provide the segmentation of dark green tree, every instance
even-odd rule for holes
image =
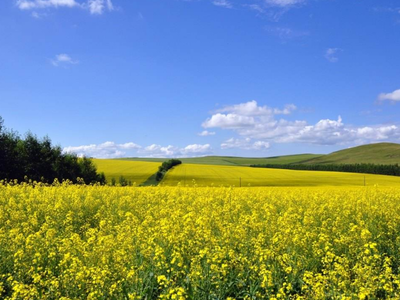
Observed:
[[[5,129],[3,120],[0,116],[0,179],[15,180],[22,181],[26,179],[51,183],[57,178],[60,182],[67,179],[77,183],[79,177],[87,184],[98,182],[102,184],[106,182],[104,174],[98,174],[93,161],[85,157],[79,158],[74,154],[64,153],[59,146],[53,146],[49,137],[40,139],[32,133],[28,133],[23,140],[15,131]]]

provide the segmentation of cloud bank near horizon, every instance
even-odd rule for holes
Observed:
[[[103,143],[77,146],[70,146],[63,149],[63,153],[75,153],[80,157],[84,156],[98,158],[115,158],[131,156],[132,157],[158,157],[162,158],[177,157],[187,157],[207,155],[211,153],[212,148],[210,144],[191,144],[181,148],[172,145],[164,146],[154,144],[144,147],[132,142],[122,144],[118,144],[112,141],[108,141]]]
[[[328,119],[321,119],[314,124],[310,124],[305,120],[294,120],[292,114],[298,110],[295,104],[288,104],[281,108],[275,108],[259,105],[256,100],[246,102],[227,106],[213,112],[211,116],[202,123],[204,130],[196,135],[206,138],[216,135],[216,131],[209,131],[209,129],[220,130],[233,133],[233,137],[220,141],[218,147],[222,150],[229,150],[236,149],[260,152],[268,151],[272,144],[289,143],[294,143],[323,146],[345,145],[349,146],[388,141],[400,142],[400,126],[396,124],[387,124],[360,126],[347,125],[339,115],[336,120]],[[133,142],[118,144],[108,140],[106,143],[64,147],[63,151],[67,153],[75,153],[79,156],[86,156],[98,158],[139,157],[158,157],[162,158],[203,156],[213,154],[213,146],[209,143],[201,144],[195,143],[182,147],[170,145],[164,146],[155,143],[145,147]],[[380,96],[384,100],[389,99],[393,101],[397,96],[396,92]]]
[[[376,125],[362,126],[353,126],[345,124],[339,115],[337,120],[323,119],[314,124],[310,124],[305,120],[292,120],[285,118],[296,110],[296,106],[292,104],[288,104],[282,109],[265,106],[259,106],[255,100],[247,102],[229,106],[217,111],[202,123],[203,129],[219,129],[231,131],[246,139],[253,139],[266,142],[283,143],[304,143],[318,145],[332,145],[361,144],[391,140],[400,141],[400,126],[393,124]],[[380,96],[386,99],[397,99],[397,94],[391,94]]]

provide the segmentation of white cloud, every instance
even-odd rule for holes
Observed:
[[[232,8],[233,6],[229,1],[225,0],[214,0],[212,3],[217,6],[223,7],[226,8]]]
[[[339,61],[338,54],[343,51],[342,49],[338,48],[328,48],[325,53],[325,57],[329,62],[334,63],[338,62]]]
[[[308,0],[257,0],[259,1],[252,1],[258,3],[247,4],[243,4],[243,6],[253,11],[257,12],[258,15],[262,14],[264,18],[267,17],[270,21],[274,22],[278,22],[283,15],[288,11],[293,8],[299,7],[307,4]],[[301,31],[294,30],[286,27],[267,27],[267,31],[271,34],[275,35],[283,39],[294,38],[309,35],[309,32]]]
[[[390,101],[400,101],[400,89],[399,89],[389,93],[382,93],[378,96],[378,100],[381,101],[389,100]]]
[[[257,141],[253,142],[251,138],[247,138],[241,139],[230,138],[222,143],[221,145],[221,149],[231,149],[236,148],[246,150],[267,150],[270,146],[271,145],[267,142],[263,141]]]
[[[80,63],[78,62],[80,61],[74,60],[67,54],[59,54],[55,56],[55,59],[52,59],[51,62],[53,65],[53,66],[57,67],[61,65],[76,64]]]
[[[258,103],[254,100],[248,102],[225,107],[222,109],[218,110],[218,112],[229,112],[241,115],[250,116],[262,116],[262,115],[266,116],[276,114],[289,114],[293,111],[296,110],[296,106],[293,104],[289,104],[284,107],[284,109],[274,109],[267,106],[258,106]]]
[[[277,22],[281,17],[284,14],[292,8],[300,7],[307,4],[308,0],[267,0],[247,1],[249,0],[242,1],[238,1],[237,5],[234,5],[235,1],[229,0],[211,0],[211,3],[216,6],[231,9],[235,6],[239,9],[239,6],[244,7],[250,10],[257,12],[257,14],[261,14],[266,17],[272,21]],[[180,0],[187,2],[196,2],[200,0]],[[300,32],[292,32],[295,36],[304,34]],[[243,2],[240,5],[239,2]],[[305,34],[308,35],[308,32]]]
[[[396,13],[400,14],[400,8],[398,7],[377,7],[373,8],[373,12],[374,11],[379,13],[380,12],[382,12]]]
[[[205,130],[197,134],[200,136],[211,136],[217,134],[214,132],[212,132]]]
[[[170,145],[166,146],[162,146],[157,144],[153,144],[146,147],[143,147],[135,143],[131,142],[120,144],[114,142],[109,141],[99,144],[94,144],[78,146],[71,146],[63,148],[63,152],[68,153],[74,153],[81,157],[83,156],[99,158],[111,158],[140,156],[149,157],[189,157],[201,155],[210,154],[212,149],[210,144],[191,144],[181,148]]]
[[[116,145],[122,149],[128,149],[126,150],[135,149],[139,149],[142,147],[132,142],[127,142],[129,143],[121,144]]]
[[[88,2],[87,4],[89,8],[90,13],[93,14],[101,14],[106,10],[110,11],[114,10],[114,7],[111,1],[112,0],[88,0]]]
[[[91,14],[102,14],[105,10],[111,11],[116,10],[111,0],[88,0],[83,2],[79,2],[75,0],[17,0],[16,3],[17,7],[22,10],[40,9],[44,9],[64,7],[70,8],[77,7],[89,10]],[[36,13],[34,17],[39,15]]]
[[[113,158],[125,156],[126,152],[122,150],[138,150],[142,147],[134,143],[117,144],[109,141],[101,144],[96,144],[86,145],[74,147],[70,146],[71,147],[66,147],[62,150],[66,153],[75,153],[80,157],[84,156],[100,158]]]
[[[157,144],[153,144],[146,147],[143,147],[135,143],[131,142],[120,144],[114,142],[108,141],[100,144],[83,145],[74,147],[72,146],[63,148],[64,153],[75,153],[80,157],[84,156],[100,158],[114,158],[132,156],[161,157],[187,157],[211,153],[212,148],[211,148],[210,144],[191,144],[181,148],[170,145],[166,146],[162,146]]]
[[[197,144],[192,144],[187,146],[181,150],[182,153],[187,155],[188,154],[203,153],[201,154],[210,152],[211,148],[210,144],[203,144],[205,145]]]
[[[55,7],[55,8],[62,7],[71,7],[80,6],[80,4],[74,0],[17,0],[16,4],[21,10],[37,9]]]
[[[257,121],[255,120],[258,118],[262,118],[266,122],[269,120],[273,120],[274,115],[279,115],[281,114],[286,115],[291,113],[296,110],[296,106],[292,104],[286,105],[283,109],[271,108],[267,106],[258,106],[257,102],[253,100],[248,102],[235,105],[229,106],[217,111],[217,113],[213,115],[201,125],[205,128],[212,128],[235,129],[239,129],[247,127],[251,128],[255,126]]]
[[[304,3],[306,1],[304,0],[265,0],[265,2],[267,5],[281,7],[288,7]]]
[[[259,13],[263,13],[265,12],[264,8],[257,4],[246,4],[242,6],[247,7],[250,9],[258,12]]]
[[[203,145],[199,144],[194,144],[188,145],[183,148],[176,147],[171,145],[167,146],[163,146],[155,144],[153,144],[139,151],[140,154],[150,157],[184,157],[210,153],[212,147],[208,144]]]
[[[205,128],[215,128],[217,127],[225,129],[231,129],[242,128],[248,126],[250,127],[254,125],[255,122],[253,117],[244,116],[235,114],[224,114],[218,113],[214,115],[209,119],[207,120],[201,125]]]
[[[297,142],[324,145],[373,142],[388,140],[400,140],[400,128],[395,125],[380,125],[360,127],[345,125],[340,115],[337,120],[323,119],[312,125],[308,124],[306,120],[288,120],[283,118],[277,119],[278,114],[289,114],[296,106],[288,106],[282,110],[269,108],[265,106],[260,106],[254,101],[231,106],[222,110],[226,113],[217,112],[213,115],[201,125],[205,128],[218,128],[234,131],[245,139],[253,139],[268,142],[273,141],[279,143]],[[226,149],[233,145],[239,146],[245,142],[246,147],[248,147],[250,140],[236,140],[232,140],[225,141],[221,147]]]
[[[257,150],[265,150],[269,148],[270,147],[270,143],[263,141],[257,141],[253,143],[253,148]]]
[[[154,157],[171,157],[175,156],[179,149],[180,148],[175,147],[171,145],[165,146],[164,147],[160,145],[154,144],[151,145],[146,147],[141,152],[147,156]]]

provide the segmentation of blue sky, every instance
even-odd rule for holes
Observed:
[[[142,156],[191,156],[210,155],[268,156],[299,153],[325,153],[352,146],[383,141],[400,142],[400,2],[385,0],[192,0],[6,0],[0,2],[0,113],[7,127],[22,133],[30,131],[40,136],[47,136],[66,150],[97,157]]]

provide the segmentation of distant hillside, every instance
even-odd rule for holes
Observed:
[[[400,164],[400,144],[390,143],[379,143],[375,144],[369,144],[342,150],[308,160],[302,163],[311,164],[331,164],[335,163],[342,164],[367,163],[380,164]]]
[[[179,158],[183,163],[194,164],[217,165],[229,165],[246,166],[254,164],[296,164],[316,158],[321,157],[321,155],[311,154],[300,154],[298,155],[291,155],[261,158],[232,157],[230,156],[210,156],[190,158]],[[169,159],[167,158],[121,158],[118,160],[137,161],[162,162]]]
[[[219,165],[227,165],[246,166],[260,164],[318,164],[341,163],[346,164],[363,163],[386,164],[400,164],[400,144],[390,143],[379,143],[375,144],[370,144],[342,150],[325,155],[317,154],[301,154],[259,158],[238,157],[226,156],[209,156],[189,158],[179,158],[183,163],[192,164]],[[117,160],[136,161],[161,162],[169,159],[167,158],[120,158]]]

